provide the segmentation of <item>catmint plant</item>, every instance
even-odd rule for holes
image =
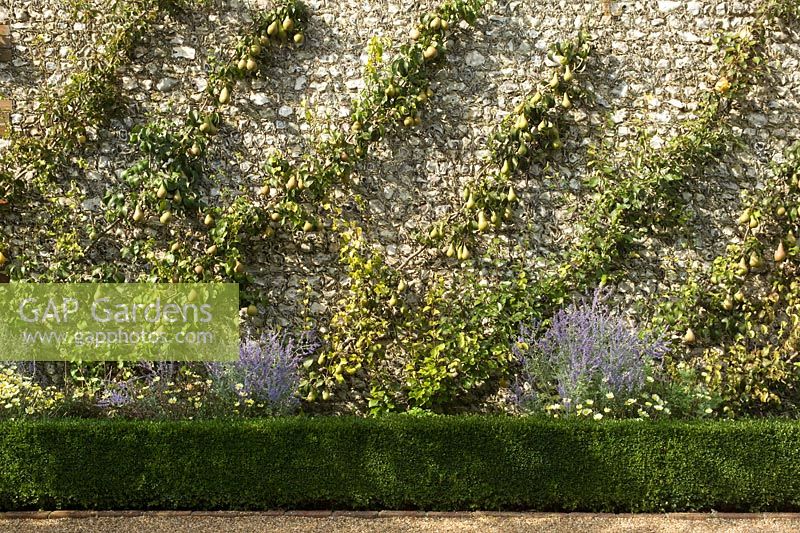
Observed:
[[[605,401],[616,399],[621,403],[640,394],[646,386],[649,370],[659,363],[668,350],[668,345],[662,337],[634,327],[607,305],[608,293],[598,288],[589,302],[585,299],[559,311],[552,319],[548,328],[543,330],[541,323],[522,325],[512,350],[521,366],[515,389],[518,404],[525,409],[543,408],[547,403],[564,412],[583,411],[583,404],[594,405],[594,398],[601,398]]]
[[[262,410],[272,414],[288,414],[296,410],[300,402],[297,392],[300,380],[300,365],[320,346],[312,333],[306,333],[298,340],[285,333],[269,333],[255,339],[249,338],[242,343],[238,360],[230,363],[212,363],[207,365],[209,373],[215,383],[218,393],[225,398],[233,398],[237,407]]]

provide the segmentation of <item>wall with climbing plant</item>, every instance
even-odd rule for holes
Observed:
[[[0,66],[0,95],[14,101],[11,134],[0,142],[0,270],[14,282],[238,282],[244,334],[259,345],[233,369],[125,364],[20,365],[5,374],[21,411],[42,412],[72,400],[62,411],[149,413],[285,412],[284,405],[312,412],[349,413],[500,411],[550,416],[619,417],[725,417],[796,414],[800,399],[797,349],[800,159],[800,8],[793,0],[697,1],[600,2],[451,0],[422,2],[155,0],[91,0],[55,10],[48,0],[30,0],[0,11],[12,27],[13,60]],[[270,407],[270,394],[233,387],[234,395],[220,393],[220,377],[250,372],[298,400]],[[204,393],[231,404],[229,411],[209,409]],[[152,397],[148,409],[135,409],[138,396]],[[269,354],[271,364],[253,364],[253,354]],[[33,391],[37,402],[18,400],[22,389]],[[275,385],[276,367],[286,383]]]

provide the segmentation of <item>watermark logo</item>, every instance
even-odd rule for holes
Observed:
[[[226,361],[237,360],[239,351],[238,284],[32,284],[0,284],[0,360],[75,360],[90,361],[113,360]]]

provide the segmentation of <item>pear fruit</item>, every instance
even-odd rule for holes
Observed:
[[[416,28],[415,28],[411,30],[410,34],[410,38],[415,41],[419,39],[421,35],[420,31]]]
[[[189,150],[189,152],[192,156],[196,157],[200,155],[201,151],[200,147],[197,143],[193,143]]]
[[[156,194],[157,198],[161,199],[165,198],[167,194],[167,190],[164,184],[162,183],[159,188]]]
[[[435,46],[431,45],[429,45],[425,50],[423,53],[423,56],[426,61],[430,61],[435,59],[438,55],[438,50]]]
[[[173,215],[170,211],[165,211],[160,217],[160,222],[165,225],[169,223],[172,219]]]
[[[216,255],[218,249],[217,245],[211,245],[211,246],[207,248],[206,253],[207,255],[212,256]]]
[[[471,255],[470,251],[466,245],[462,245],[459,256],[460,259],[465,260],[469,259]]]
[[[285,31],[291,31],[294,27],[295,26],[294,22],[291,18],[291,17],[287,16],[282,22],[282,26]]]
[[[762,266],[762,262],[761,258],[757,252],[753,251],[750,256],[749,259],[749,266],[754,269],[758,269]]]
[[[782,241],[780,241],[778,246],[774,253],[774,260],[779,263],[785,260],[787,255]]]
[[[230,91],[227,86],[224,86],[221,90],[218,97],[219,103],[223,105],[227,104],[230,100]]]
[[[170,250],[171,252],[175,252],[179,250],[181,245],[180,244],[179,242],[176,242],[171,245]]]
[[[685,344],[690,345],[695,343],[696,342],[696,338],[695,334],[692,329],[693,328],[688,328],[685,334],[682,339]]]
[[[738,275],[742,276],[746,275],[749,271],[748,265],[747,262],[744,257],[742,257],[738,265],[737,272]]]
[[[173,197],[174,202],[179,204],[180,203],[182,202],[183,198],[180,192],[180,190],[177,190]]]
[[[508,188],[510,189],[509,190],[507,194],[507,199],[509,202],[513,202],[517,201],[518,198],[514,190],[513,186]]]
[[[266,196],[268,195],[270,191],[270,187],[268,185],[264,185],[259,189],[258,194],[260,196]]]
[[[552,77],[550,82],[549,83],[549,87],[553,89],[555,89],[558,85],[560,81],[559,77],[558,72],[554,72],[553,77]]]
[[[482,211],[481,210],[478,216],[478,230],[480,231],[484,231],[489,227],[489,223],[484,212]]]
[[[308,221],[306,221],[303,226],[303,228],[302,228],[304,232],[309,232],[313,231],[314,227],[314,225],[312,222]]]
[[[4,266],[7,261],[7,259],[5,255],[1,252],[0,253],[0,267]]]
[[[144,214],[139,206],[137,206],[132,217],[134,222],[139,223],[137,222],[141,222],[144,218]]]
[[[242,71],[247,69],[247,59],[243,57],[242,59],[241,57],[237,63],[237,68]]]
[[[749,223],[750,219],[751,213],[750,209],[745,209],[739,217],[738,219],[738,223],[743,225]]]
[[[258,313],[258,309],[256,305],[255,304],[251,304],[247,307],[246,311],[247,315],[251,317],[255,317]]]
[[[744,293],[740,290],[734,294],[734,300],[739,302],[743,302],[745,298],[745,297]]]
[[[430,29],[437,31],[441,29],[441,25],[442,19],[437,16],[433,18],[429,24]]]
[[[297,180],[296,178],[293,174],[288,181],[286,185],[287,190],[292,190],[296,188],[297,188]]]
[[[516,129],[523,130],[523,129],[527,129],[529,124],[527,119],[525,115],[524,114],[520,114],[517,119],[515,125]]]
[[[456,250],[454,245],[451,243],[447,249],[446,252],[446,256],[448,257],[452,257],[456,254]]]
[[[203,266],[198,264],[198,265],[195,266],[194,271],[196,274],[202,276],[204,272],[204,268]]]
[[[571,100],[569,98],[568,93],[565,92],[562,99],[562,107],[565,109],[570,109],[572,106]]]
[[[234,272],[238,274],[242,274],[244,273],[246,269],[245,265],[238,260],[237,259],[235,264],[234,271]]]
[[[398,292],[403,292],[406,288],[406,284],[404,280],[401,280],[398,284],[397,288]]]
[[[205,217],[203,222],[205,226],[211,226],[214,222],[214,218],[211,214],[207,214]]]
[[[726,297],[722,305],[724,310],[729,311],[733,310],[734,304],[730,297]]]
[[[274,21],[268,26],[267,33],[270,36],[275,36],[278,34],[279,30],[279,25],[278,21]]]
[[[474,197],[474,196],[471,192],[465,205],[466,209],[472,209],[475,207],[476,203]]]
[[[251,72],[257,69],[258,65],[256,60],[255,60],[252,56],[247,58],[246,65],[246,69]]]
[[[569,65],[567,65],[565,71],[563,75],[563,80],[566,82],[570,82],[574,79],[574,75]]]
[[[270,219],[275,222],[279,220],[280,218],[280,213],[276,212],[272,212],[270,215]]]
[[[261,54],[262,48],[260,44],[258,43],[254,43],[254,44],[250,46],[250,54],[253,56],[257,56]]]
[[[300,33],[296,33],[293,37],[294,44],[301,45],[304,43],[304,34]]]
[[[218,128],[214,125],[212,120],[210,116],[206,116],[204,120],[199,129],[202,133],[213,134],[218,133]]]

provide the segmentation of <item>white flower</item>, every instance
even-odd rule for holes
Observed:
[[[595,419],[593,420],[601,420],[603,418],[603,414],[599,413],[596,413],[593,418]]]
[[[605,394],[606,398],[610,400],[615,398],[613,392],[609,392]]]
[[[660,411],[664,409],[663,405],[659,404],[660,405],[655,405],[654,408],[655,410]]]
[[[714,411],[710,408],[706,408],[704,412],[707,414],[710,414]]]
[[[592,406],[594,402],[592,401],[594,400],[588,399],[585,403],[590,406]]]
[[[602,410],[606,413],[610,413],[611,411],[612,410],[608,407],[606,407]]]

